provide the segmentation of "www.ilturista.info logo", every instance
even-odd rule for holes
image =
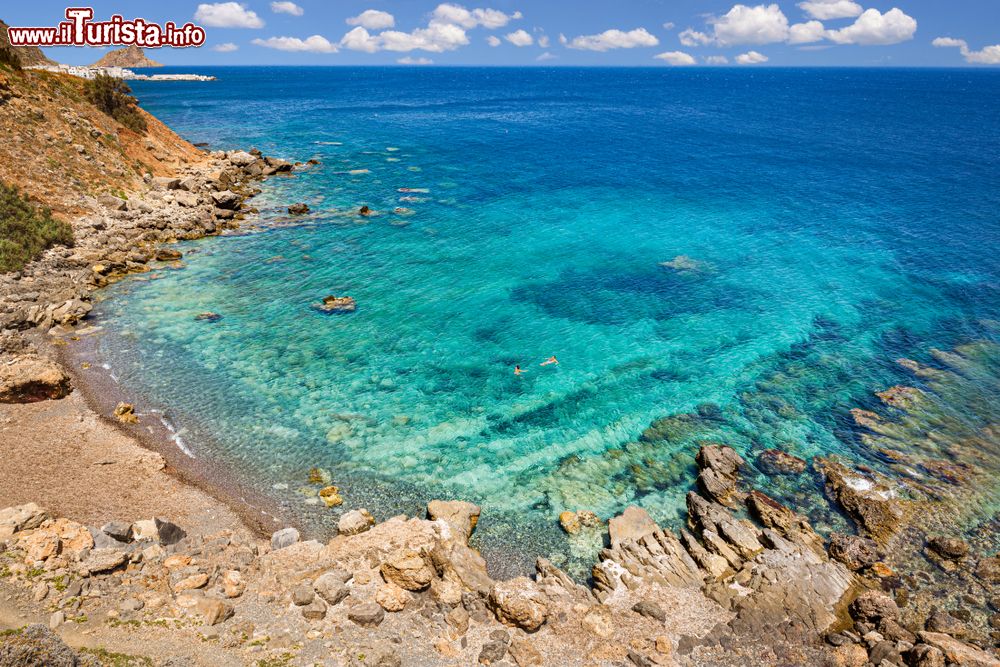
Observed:
[[[65,10],[66,21],[61,22],[55,27],[8,27],[8,38],[12,46],[123,46],[134,45],[148,48],[201,46],[205,41],[206,34],[203,28],[189,22],[179,27],[173,21],[161,25],[138,18],[126,20],[120,15],[113,15],[109,21],[92,21],[94,13],[91,7],[70,7]]]

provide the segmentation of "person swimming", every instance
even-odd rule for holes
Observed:
[[[526,372],[525,370],[520,367],[520,365],[515,365],[514,372],[515,376],[519,376]]]
[[[554,365],[558,365],[559,362],[557,358],[553,355],[541,363],[540,362],[540,366]]]

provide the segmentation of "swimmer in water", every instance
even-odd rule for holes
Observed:
[[[525,370],[520,367],[520,365],[515,365],[514,374],[517,376],[519,376],[526,372]]]
[[[555,356],[551,356],[540,364],[540,366],[554,365],[558,365],[559,362]]]

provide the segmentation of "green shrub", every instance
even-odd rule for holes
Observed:
[[[85,90],[88,100],[99,109],[119,122],[126,127],[138,133],[145,133],[147,128],[145,120],[139,112],[136,98],[132,97],[130,87],[121,79],[98,73],[95,78],[86,81]]]
[[[20,269],[44,250],[51,246],[59,244],[71,246],[73,242],[72,230],[69,224],[53,218],[49,209],[36,207],[27,201],[16,188],[0,182],[0,272],[16,271]]]

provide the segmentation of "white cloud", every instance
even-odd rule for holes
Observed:
[[[672,51],[658,54],[654,58],[662,60],[670,65],[677,66],[682,66],[695,65],[696,63],[695,58],[686,53],[679,51]]]
[[[974,64],[983,64],[1000,65],[1000,44],[996,45],[987,46],[978,51],[974,51],[970,50],[965,40],[945,37],[940,37],[933,40],[932,45],[936,47],[957,47],[967,63]]]
[[[808,22],[792,25],[789,30],[788,39],[789,44],[803,44],[821,41],[825,35],[825,30],[823,24],[819,21],[813,20]]]
[[[262,28],[264,23],[255,12],[236,2],[225,2],[212,4],[199,4],[194,15],[195,21],[207,27],[230,28]]]
[[[676,25],[672,22],[666,22],[663,24],[663,28],[667,30],[672,30],[675,26]]]
[[[487,36],[487,43],[492,47],[499,47],[502,43],[500,39],[494,35]]]
[[[432,14],[431,23],[440,23],[457,25],[467,29],[471,29],[480,26],[490,29],[505,27],[510,21],[522,18],[522,14],[518,12],[508,15],[501,11],[493,9],[475,9],[471,10],[459,5],[449,3],[439,4]]]
[[[875,9],[869,9],[863,12],[853,24],[839,30],[829,30],[826,34],[827,38],[838,44],[877,45],[895,44],[912,39],[917,28],[917,21],[897,8],[892,8],[884,14]]]
[[[224,43],[218,44],[210,48],[214,51],[222,53],[227,53],[236,51],[240,48],[236,44],[231,42],[229,43]]]
[[[555,59],[558,57],[547,51],[537,57],[535,61],[542,62]]]
[[[706,64],[713,65],[724,65],[729,63],[728,58],[722,55],[714,55],[712,56],[707,56],[705,59]]]
[[[546,35],[540,35],[537,41],[540,48],[546,49],[550,47],[550,38]]]
[[[810,0],[798,3],[798,5],[806,14],[813,18],[821,20],[828,20],[844,18],[852,18],[858,16],[862,13],[863,9],[860,5],[852,0]]]
[[[709,23],[713,26],[715,41],[722,46],[749,44],[765,44],[784,41],[788,35],[788,20],[777,4],[759,5],[752,7],[737,3],[724,16],[709,18]]]
[[[381,50],[399,52],[406,52],[414,50],[421,50],[438,53],[450,51],[469,44],[468,38],[464,29],[456,25],[431,22],[427,28],[417,29],[410,33],[395,31],[387,31],[374,35],[370,34],[365,28],[359,26],[347,33],[340,42],[340,46],[348,49],[373,53]]]
[[[768,61],[768,57],[758,52],[752,50],[736,56],[735,61],[741,65],[750,65],[763,63]]]
[[[523,29],[516,30],[517,31],[510,33],[505,36],[508,42],[518,47],[524,47],[532,45],[534,41],[533,37]]]
[[[397,61],[397,63],[405,65],[429,65],[433,64],[433,60],[424,57],[416,58],[408,56],[407,57],[399,58]]]
[[[284,51],[293,52],[328,53],[337,53],[339,48],[320,35],[313,35],[304,40],[299,38],[291,37],[273,37],[266,39],[255,39],[251,42],[258,46]]]
[[[301,16],[304,14],[304,10],[293,2],[287,1],[280,1],[278,2],[271,2],[270,5],[272,12],[288,14],[294,16]]]
[[[349,25],[354,26],[360,26],[370,30],[377,30],[395,27],[395,20],[393,15],[386,12],[372,9],[368,9],[357,16],[348,18],[344,21]]]
[[[626,32],[615,28],[596,35],[578,36],[564,43],[568,48],[603,52],[611,49],[645,47],[655,46],[659,44],[659,40],[643,28],[639,28]]]
[[[683,31],[679,35],[679,39],[682,45],[692,47],[708,44],[712,42],[712,37],[706,34],[689,28]]]

